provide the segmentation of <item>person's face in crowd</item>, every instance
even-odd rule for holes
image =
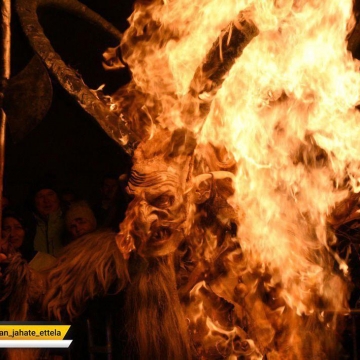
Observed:
[[[70,222],[68,226],[69,231],[72,237],[72,239],[76,239],[84,235],[93,231],[94,230],[94,226],[92,222],[87,219],[82,217],[77,217],[79,218],[76,218],[71,221]]]
[[[104,200],[111,200],[115,197],[119,184],[117,179],[110,178],[106,178],[105,180],[104,178],[103,184],[101,189],[101,193]]]
[[[3,220],[2,229],[2,237],[3,239],[7,239],[10,244],[16,249],[20,248],[24,240],[25,236],[25,231],[23,227],[20,222],[16,219],[11,217],[7,217]]]
[[[40,215],[45,217],[56,211],[60,209],[60,203],[59,198],[57,194],[54,190],[50,189],[43,189],[39,191],[38,191],[36,195],[35,196],[35,205],[36,209]]]

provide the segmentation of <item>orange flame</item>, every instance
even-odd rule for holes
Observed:
[[[271,277],[266,286],[280,289],[276,296],[299,315],[310,314],[317,310],[316,296],[324,296],[333,311],[346,307],[346,288],[332,271],[334,258],[346,275],[347,266],[339,257],[331,253],[328,243],[327,218],[336,204],[347,197],[350,191],[359,192],[360,176],[360,116],[355,108],[360,98],[359,64],[346,49],[346,36],[354,23],[351,0],[227,0],[220,3],[216,0],[157,0],[150,5],[138,4],[129,20],[132,25],[124,37],[122,47],[124,59],[130,66],[137,89],[159,104],[156,121],[160,127],[172,129],[184,126],[188,121],[181,116],[181,97],[186,95],[195,72],[223,28],[227,26],[241,10],[247,9],[261,34],[253,40],[231,70],[212,104],[210,113],[199,137],[200,142],[224,145],[236,160],[238,169],[234,182],[235,190],[230,202],[235,209],[243,208],[247,216],[240,218],[237,238],[246,259],[249,272],[255,271],[260,275],[270,273]],[[201,304],[191,320],[206,319],[208,331],[222,332],[203,312]],[[229,256],[235,279],[238,266]],[[142,107],[145,114],[150,114],[147,109],[152,103],[148,101]],[[247,286],[256,288],[256,283],[249,280]]]

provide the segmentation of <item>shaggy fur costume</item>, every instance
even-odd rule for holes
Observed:
[[[128,282],[127,265],[116,245],[114,232],[103,232],[99,231],[85,236],[67,246],[55,265],[50,269],[41,273],[37,273],[30,268],[25,260],[18,254],[11,257],[2,277],[1,292],[1,305],[3,310],[1,315],[3,320],[19,321],[41,319],[52,320],[71,321],[80,315],[86,308],[86,302],[93,298],[111,293],[119,293]],[[15,360],[34,360],[39,358],[40,351],[36,349],[8,349],[4,355],[4,359]]]
[[[127,265],[117,247],[115,240],[115,234],[112,232],[103,232],[99,231],[84,236],[72,243],[67,247],[55,266],[50,272],[47,281],[47,286],[48,290],[44,297],[43,304],[43,310],[48,318],[54,318],[58,320],[72,320],[80,315],[83,311],[87,301],[98,296],[104,296],[110,293],[118,293],[124,288],[128,281]]]

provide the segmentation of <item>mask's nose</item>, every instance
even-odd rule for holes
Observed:
[[[136,226],[137,230],[142,232],[143,237],[147,237],[150,235],[152,226],[158,221],[158,215],[156,212],[155,208],[148,204],[145,200],[141,200],[139,203],[138,208],[138,213],[136,219]]]

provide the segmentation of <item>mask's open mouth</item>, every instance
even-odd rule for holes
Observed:
[[[153,232],[148,241],[149,244],[157,246],[161,245],[167,242],[171,236],[172,234],[172,232],[170,228],[166,227],[158,227],[155,232]]]

